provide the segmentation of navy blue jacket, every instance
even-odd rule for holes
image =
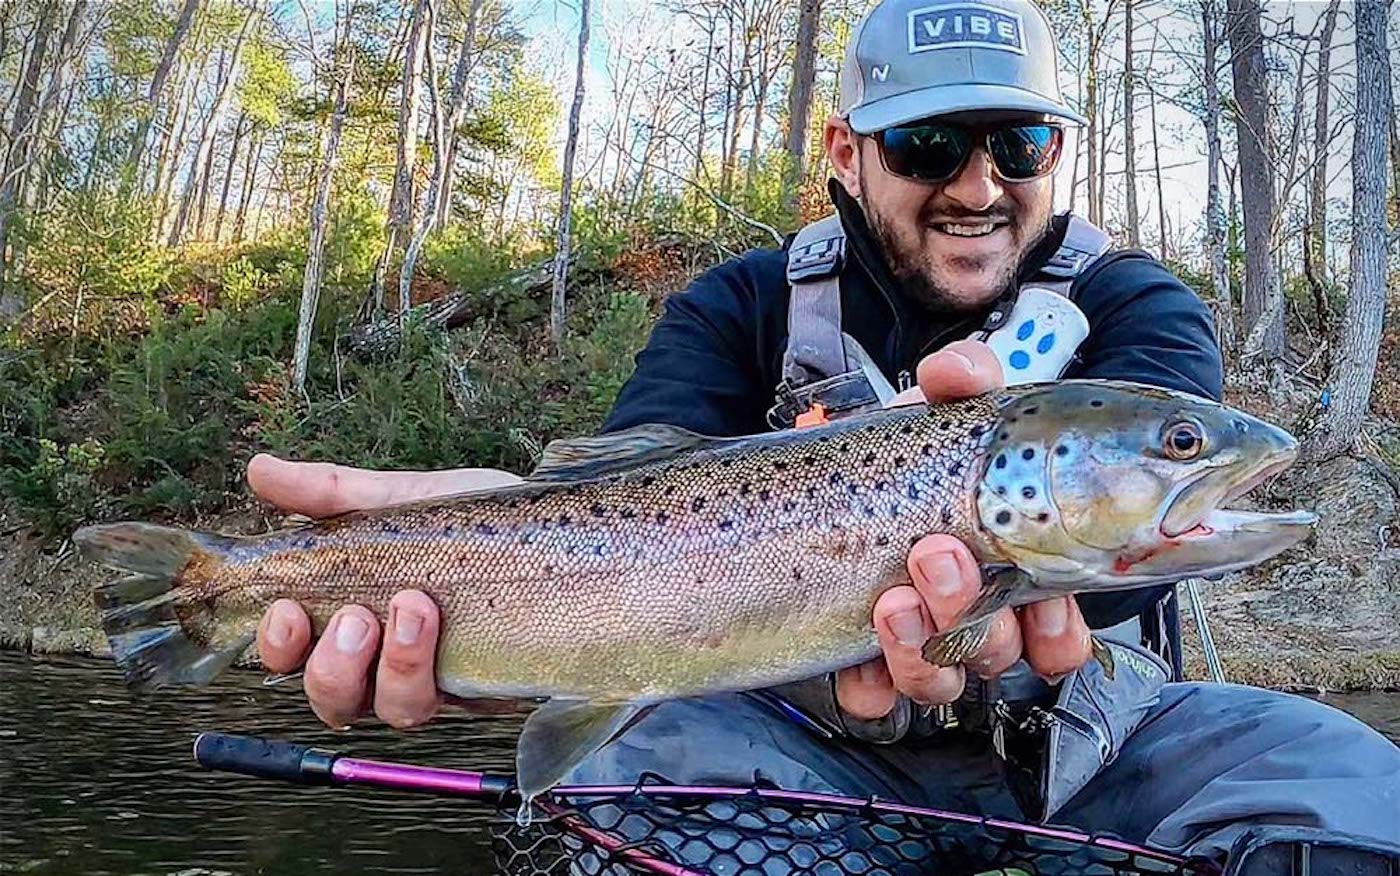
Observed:
[[[671,296],[603,428],[611,432],[647,423],[665,423],[716,436],[735,436],[770,431],[765,418],[779,381],[786,342],[789,294],[784,250],[755,250],[710,269],[681,293]],[[1106,254],[1075,281],[1070,294],[1089,320],[1090,334],[1065,376],[1133,380],[1219,400],[1222,389],[1222,364],[1211,315],[1201,300],[1161,263],[1140,250]],[[838,192],[836,196],[848,238],[847,262],[841,277],[843,330],[855,337],[894,385],[902,371],[913,374],[921,357],[980,328],[988,312],[957,315],[933,312],[904,296],[868,233],[860,213]],[[1139,614],[1163,594],[1165,588],[1080,596],[1080,603],[1089,625],[1100,629]],[[1060,246],[1068,223],[1063,215],[1027,262],[1028,277]]]

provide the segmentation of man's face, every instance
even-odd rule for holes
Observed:
[[[1009,183],[1001,180],[995,173],[981,137],[958,175],[939,183],[927,183],[892,175],[882,164],[877,143],[872,137],[857,135],[845,128],[848,150],[839,131],[834,135],[828,122],[827,147],[843,185],[860,203],[894,273],[913,297],[932,307],[966,311],[988,305],[1010,287],[1025,256],[1046,234],[1053,211],[1052,174],[1025,182]],[[945,117],[948,121],[975,126],[998,122],[1044,122],[1044,116],[1001,113],[966,113]]]

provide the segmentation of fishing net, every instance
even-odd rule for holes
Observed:
[[[1128,876],[1135,874],[1201,874],[1218,872],[1213,867],[1111,840],[1065,831],[900,806],[817,795],[689,789],[640,784],[629,792],[596,796],[561,795],[527,826],[517,825],[514,812],[504,812],[492,829],[492,845],[498,871],[509,876],[572,875],[607,876],[642,873],[766,876],[911,876],[927,874],[966,874]]]

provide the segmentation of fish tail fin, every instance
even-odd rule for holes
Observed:
[[[129,574],[98,586],[95,596],[101,619],[115,659],[132,690],[148,691],[170,683],[204,685],[232,664],[252,640],[252,634],[233,627],[215,611],[211,584],[235,539],[144,523],[129,522],[85,527],[73,534],[73,540],[84,558]]]

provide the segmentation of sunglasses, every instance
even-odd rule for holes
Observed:
[[[884,167],[891,174],[923,182],[940,182],[953,178],[963,169],[976,146],[982,146],[990,158],[995,174],[1003,181],[1012,183],[1025,182],[1044,176],[1055,169],[1062,151],[1064,134],[1062,126],[1050,123],[1013,124],[974,128],[945,123],[921,122],[885,129],[874,134]]]

